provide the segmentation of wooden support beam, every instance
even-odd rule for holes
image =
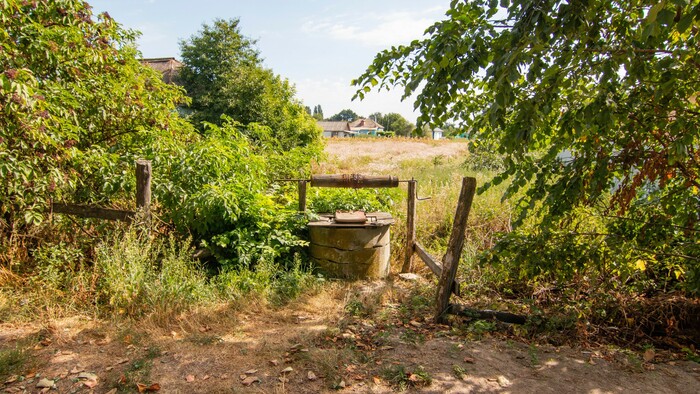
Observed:
[[[52,203],[52,211],[55,213],[74,215],[85,218],[95,218],[108,220],[131,221],[135,215],[135,211],[120,210],[110,209],[98,207],[74,204]]]
[[[408,183],[407,210],[407,229],[406,233],[405,256],[402,268],[402,273],[407,273],[412,271],[412,261],[414,250],[414,246],[416,243],[416,202],[417,198],[416,185],[416,181],[412,179]]]
[[[299,180],[301,181],[298,181],[298,186],[299,212],[305,212],[306,210],[306,204],[307,200],[306,196],[307,192],[307,181],[303,180]]]
[[[136,202],[137,210],[143,214],[143,220],[145,221],[146,225],[150,227],[151,217],[150,205],[151,203],[151,177],[152,173],[151,162],[147,160],[140,159],[136,161],[136,168],[135,172],[136,180]]]
[[[415,245],[415,252],[421,259],[431,270],[438,278],[442,276],[442,264],[436,259],[427,252],[423,247],[423,246],[416,242]]]
[[[452,232],[449,239],[447,252],[443,258],[442,271],[436,296],[435,322],[444,322],[445,311],[448,309],[450,296],[454,286],[458,265],[463,247],[467,222],[476,189],[476,179],[472,177],[463,178],[462,186],[457,206]]]
[[[442,266],[441,262],[436,259],[426,251],[424,247],[420,244],[416,242],[414,246],[415,246],[415,252],[421,259],[431,270],[439,279],[442,275]],[[451,292],[458,297],[461,296],[460,291],[460,281],[456,279],[453,282]]]

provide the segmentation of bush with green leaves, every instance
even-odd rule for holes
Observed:
[[[248,136],[249,130],[240,128],[241,124],[228,120],[220,127],[209,123],[203,135],[195,137],[191,143],[160,147],[154,159],[154,195],[163,219],[174,224],[181,233],[190,233],[199,246],[209,249],[214,255],[219,263],[225,266],[252,267],[263,260],[280,262],[286,264],[292,261],[294,254],[301,253],[307,242],[300,237],[304,229],[303,222],[297,216],[292,199],[285,196],[286,190],[273,188],[273,179],[281,173],[288,176],[308,176],[308,162],[319,153],[317,146],[300,147],[287,152],[274,151],[259,145]],[[278,165],[285,161],[289,163],[297,163],[298,167],[287,166],[283,171]]]
[[[377,189],[353,189],[331,188],[310,188],[308,194],[309,201],[308,206],[309,210],[315,213],[332,213],[338,211],[351,211],[360,210],[368,212],[391,211],[396,203],[401,197],[401,192],[397,189],[393,188]]]
[[[605,211],[610,234],[604,238],[619,245],[620,253],[611,254],[619,266],[638,260],[661,266],[685,282],[685,291],[700,293],[700,256],[697,246],[700,240],[700,103],[698,99],[700,19],[700,5],[697,1],[619,0],[563,1],[518,0],[452,0],[444,18],[427,28],[425,37],[380,52],[354,84],[359,88],[355,96],[362,98],[373,89],[398,87],[406,97],[416,96],[415,105],[420,111],[419,125],[459,121],[470,137],[496,148],[493,152],[504,156],[501,173],[480,189],[503,183],[507,185],[506,197],[520,195],[514,227],[522,224],[525,218],[537,215],[542,236],[536,233],[505,237],[506,242],[524,241],[545,250],[554,240],[571,240],[560,245],[580,249],[578,238],[547,236],[560,231],[556,227],[579,207],[595,207]],[[540,254],[521,252],[518,259],[526,260],[536,269]],[[572,259],[560,264],[577,266],[581,259],[574,252],[559,257]],[[614,231],[624,227],[623,236]]]
[[[184,123],[173,110],[177,104],[186,101],[181,89],[162,82],[159,74],[139,62],[135,44],[136,33],[123,28],[106,14],[94,16],[89,5],[81,0],[63,0],[30,2],[15,0],[0,1],[0,71],[0,199],[0,231],[22,232],[44,220],[50,198],[82,201],[101,200],[122,187],[105,180],[130,169],[119,163],[127,162],[163,131],[172,132],[183,127]]]

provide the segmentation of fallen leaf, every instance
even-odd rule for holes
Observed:
[[[256,373],[259,371],[256,369],[250,369],[244,372],[244,373],[248,375],[251,375]]]
[[[229,375],[224,373],[225,374],[222,374],[220,375],[220,379],[228,379]]]
[[[381,384],[381,378],[380,378],[377,376],[373,376],[373,380],[374,384],[378,385]]]
[[[19,376],[18,375],[14,375],[10,377],[3,383],[8,384],[13,383],[18,380]]]
[[[463,361],[466,363],[471,364],[475,363],[475,359],[471,357],[464,357]]]
[[[312,371],[308,371],[307,375],[307,379],[311,381],[313,381],[317,380],[317,376]]]
[[[643,358],[645,362],[649,362],[653,361],[656,355],[654,349],[648,349],[644,352],[643,357]]]
[[[245,386],[249,386],[253,383],[258,382],[259,384],[260,380],[257,376],[252,376],[245,378],[242,382],[242,384]]]
[[[127,358],[123,358],[125,359],[121,359],[116,362],[115,365],[118,365],[123,364],[128,362],[130,360]]]
[[[106,367],[105,370],[106,371],[108,372],[114,369],[114,367],[110,366],[108,367]]]
[[[45,378],[43,378],[39,380],[36,386],[38,388],[50,388],[54,386],[55,382],[52,380]]]
[[[419,376],[415,374],[410,373],[408,377],[408,380],[412,382],[416,382],[421,380],[423,379]]]
[[[195,380],[195,375],[190,374],[186,376],[185,379],[188,382],[194,382]]]
[[[277,366],[279,364],[279,360],[275,359],[271,360],[270,359],[269,363],[274,366]]]
[[[240,380],[243,380],[247,378],[248,376],[245,374],[240,374],[239,376]]]
[[[87,381],[82,381],[82,384],[87,387],[92,389],[93,388],[98,385],[97,381],[93,380],[85,380]]]
[[[41,388],[40,393],[44,394],[42,393],[46,393],[52,389],[48,387],[42,389]]]
[[[288,383],[289,381],[289,379],[285,377],[279,377],[278,380],[282,383]]]
[[[204,380],[208,380],[210,377],[209,375],[205,375],[200,379]]]
[[[506,387],[510,385],[510,381],[505,377],[501,375],[502,376],[498,376],[497,380],[500,386],[505,388]]]
[[[42,345],[45,346],[49,346],[52,342],[53,341],[49,338],[45,338],[40,341],[41,346]]]
[[[283,374],[292,372],[294,369],[292,367],[289,367],[285,368],[285,369],[280,372],[283,373]]]
[[[158,391],[162,388],[160,386],[158,383],[154,383],[150,385],[143,384],[141,383],[137,383],[137,389],[139,393],[153,392]]]
[[[346,386],[346,382],[343,380],[342,380],[338,383],[337,387],[340,388],[345,388]]]
[[[115,388],[111,390],[104,394],[117,394],[117,390],[118,392],[117,388]]]
[[[210,331],[211,329],[212,328],[207,325],[201,327],[200,326],[199,331],[203,333],[206,332]]]

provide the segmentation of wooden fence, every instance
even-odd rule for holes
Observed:
[[[150,208],[151,200],[151,181],[152,171],[151,162],[147,160],[136,160],[135,165],[136,189],[136,211],[111,209],[101,207],[76,204],[53,202],[51,205],[53,213],[73,215],[85,218],[95,218],[107,220],[114,220],[132,222],[138,212],[141,216],[142,220],[149,225],[151,221],[151,212]]]

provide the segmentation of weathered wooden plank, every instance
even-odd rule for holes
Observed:
[[[407,273],[412,271],[412,263],[414,250],[414,246],[416,243],[416,200],[417,196],[416,187],[417,186],[416,181],[412,179],[408,184],[407,209],[407,229],[406,233],[405,256],[402,268],[402,273]]]
[[[307,199],[307,181],[303,180],[299,180],[301,181],[298,181],[298,190],[299,208],[299,212],[304,212],[306,211]]]
[[[414,246],[415,246],[415,252],[421,259],[431,270],[437,277],[441,277],[442,273],[442,264],[427,252],[423,247],[423,246],[416,242]]]
[[[527,320],[526,316],[505,312],[489,310],[479,310],[465,307],[465,306],[454,304],[450,304],[446,312],[446,313],[468,317],[486,320],[495,319],[506,323],[519,324],[525,324]]]
[[[151,177],[152,173],[151,162],[147,160],[140,159],[136,161],[135,177],[136,175],[136,204],[137,208],[143,215],[143,219],[147,225],[150,225],[151,217],[150,207],[151,201]]]
[[[55,213],[66,214],[79,216],[85,218],[95,218],[108,220],[131,221],[135,215],[135,211],[120,210],[110,209],[92,206],[74,204],[52,203],[52,211]]]
[[[436,259],[431,255],[427,252],[423,246],[416,242],[414,245],[415,249],[415,252],[421,259],[431,270],[439,279],[442,274],[442,266],[441,262]],[[451,291],[455,296],[460,296],[460,280],[454,279]]]
[[[375,188],[398,187],[399,182],[398,177],[392,176],[369,176],[358,174],[321,174],[319,175],[312,175],[310,182],[312,187],[325,187],[348,188]]]
[[[444,316],[449,304],[449,300],[455,281],[458,265],[463,247],[467,222],[476,189],[476,179],[472,177],[464,177],[455,216],[452,232],[449,239],[447,252],[443,258],[443,270],[440,279],[436,299],[435,322],[444,322]]]

